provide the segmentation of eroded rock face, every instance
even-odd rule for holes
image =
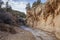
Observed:
[[[60,20],[59,16],[60,17],[60,0],[49,0],[47,2],[45,5],[42,5],[41,4],[37,6],[36,8],[31,8],[31,12],[30,12],[30,10],[28,10],[29,12],[27,13],[28,15],[27,15],[27,24],[30,25],[31,27],[33,27],[33,28],[38,28],[38,29],[41,29],[45,31],[51,32],[54,33],[56,35],[56,37],[60,39],[60,32],[59,31],[60,31],[60,21],[59,20]],[[32,15],[32,16],[28,16],[28,15]],[[29,13],[31,13],[29,14]],[[40,10],[41,9],[41,10]]]

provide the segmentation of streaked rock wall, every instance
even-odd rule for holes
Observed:
[[[46,31],[54,33],[56,36],[56,37],[60,39],[60,0],[48,0],[45,5],[39,4],[41,5],[37,5],[37,7],[34,7],[27,11],[27,15],[28,13],[27,18],[27,24],[32,27],[35,28],[36,28]],[[29,16],[28,17],[28,15],[29,15]]]

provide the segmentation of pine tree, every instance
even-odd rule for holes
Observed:
[[[26,6],[26,8],[28,11],[31,7],[29,2]]]
[[[33,7],[35,7],[37,3],[38,2],[34,2],[32,6]]]
[[[9,0],[6,2],[6,11],[10,11],[12,8],[9,4]]]
[[[4,2],[1,0],[0,1],[0,9],[1,7]]]
[[[37,5],[41,3],[41,0],[37,0]]]
[[[38,0],[34,2],[32,6],[33,7],[35,7],[41,3],[41,0]]]

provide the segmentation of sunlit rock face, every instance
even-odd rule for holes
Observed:
[[[48,0],[45,5],[41,4],[37,5],[37,7],[34,7],[29,10],[27,10],[27,15],[28,13],[27,17],[27,24],[32,27],[35,28],[36,28],[46,31],[54,33],[56,36],[56,37],[60,39],[60,0]],[[28,12],[28,11],[29,11],[30,12]],[[29,15],[29,16],[28,17],[28,15]]]

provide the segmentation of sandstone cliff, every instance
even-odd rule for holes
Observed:
[[[40,29],[46,31],[53,33],[57,36],[56,37],[60,39],[60,20],[59,22],[60,18],[59,19],[60,15],[60,0],[47,0],[47,1],[44,5],[40,4],[34,7],[29,10],[27,10],[27,25],[31,26],[31,27]]]

